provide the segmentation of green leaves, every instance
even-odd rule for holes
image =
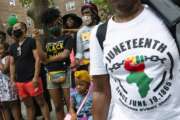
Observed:
[[[30,7],[31,4],[33,0],[19,0],[20,2],[21,4],[22,2],[22,6],[25,7]],[[54,5],[54,4],[53,0],[47,0],[49,1],[49,5],[52,5],[50,6]]]
[[[92,2],[96,4],[100,9],[103,9],[107,11],[108,12],[112,11],[111,10],[111,7],[108,5],[107,0],[92,0]]]
[[[30,5],[32,2],[32,0],[19,0],[22,4],[23,7],[30,6]]]

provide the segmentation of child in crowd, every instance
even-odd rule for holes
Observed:
[[[20,120],[21,116],[21,112],[20,107],[18,103],[18,101],[17,92],[15,87],[12,83],[9,78],[9,56],[7,56],[7,54],[8,44],[4,42],[0,42],[0,101],[2,108],[3,117],[5,117],[2,119],[9,120],[13,118],[10,118],[10,115],[9,110],[11,110],[14,120]]]
[[[71,120],[92,120],[92,115],[91,111],[92,103],[92,95],[87,91],[89,91],[90,83],[90,77],[88,71],[84,70],[79,70],[81,71],[76,71],[74,74],[76,82],[76,90],[71,93],[71,98],[70,113],[72,117]],[[79,110],[79,108],[81,105],[82,104],[83,104],[82,108]],[[83,103],[83,101],[85,101],[84,104]],[[78,110],[79,112],[77,113]],[[87,100],[84,100],[85,99]]]

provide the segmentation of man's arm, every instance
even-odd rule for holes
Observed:
[[[15,82],[15,65],[13,56],[10,56],[9,60],[10,58],[10,80],[14,82]]]
[[[91,35],[90,44],[90,74],[92,75],[93,83],[93,89],[94,87],[93,94],[93,105],[92,109],[93,113],[93,120],[107,120],[109,109],[111,98],[110,80],[109,79],[107,70],[105,65],[103,61],[104,54],[102,50],[96,37],[97,27],[95,27],[92,31]]]
[[[37,82],[39,76],[40,70],[40,58],[38,52],[38,50],[36,49],[33,50],[33,54],[35,61],[35,69],[33,81],[36,82]]]
[[[42,60],[46,59],[46,56],[47,58],[45,51],[44,53],[41,41],[41,37],[40,33],[38,29],[34,29],[33,33],[33,37],[35,40],[37,48],[39,55]]]
[[[93,119],[96,120],[107,120],[109,109],[111,98],[111,92],[109,79],[108,75],[96,75],[91,77],[93,77],[93,105],[92,109],[93,113]]]

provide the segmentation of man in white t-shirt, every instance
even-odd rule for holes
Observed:
[[[106,120],[108,115],[110,100],[113,106],[111,113],[109,111],[110,120],[180,120],[180,94],[177,92],[180,91],[180,61],[179,55],[175,41],[166,27],[160,18],[154,14],[152,10],[147,6],[141,4],[140,0],[108,0],[115,12],[112,18],[108,21],[106,38],[103,43],[103,51],[100,46],[96,36],[97,26],[92,32],[90,43],[90,73],[93,77],[94,88],[93,95],[93,114],[94,120]],[[109,74],[110,80],[108,77]]]

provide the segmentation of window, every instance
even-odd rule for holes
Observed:
[[[66,11],[76,10],[75,9],[75,1],[70,1],[66,3]]]
[[[15,6],[16,4],[16,0],[9,0],[9,5],[11,6]]]
[[[91,2],[93,0],[84,0],[84,4],[87,3]]]

